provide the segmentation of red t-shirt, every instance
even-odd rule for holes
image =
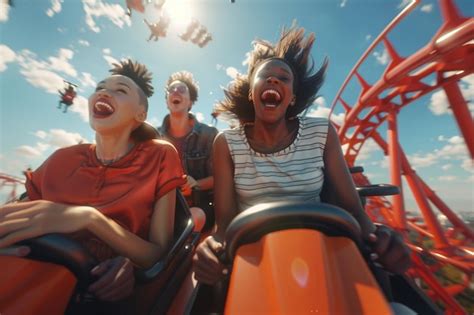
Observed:
[[[95,152],[95,144],[81,144],[57,150],[36,171],[28,173],[26,185],[27,193],[30,200],[42,199],[65,204],[93,206],[108,217],[112,219],[126,229],[144,239],[148,239],[151,215],[156,201],[170,191],[177,188],[184,183],[182,168],[176,150],[170,143],[160,140],[151,140],[138,144],[126,155],[117,161],[107,166],[102,164],[97,158]],[[114,256],[113,252],[92,234],[88,233],[75,233],[74,237],[79,239],[87,247],[101,260]]]

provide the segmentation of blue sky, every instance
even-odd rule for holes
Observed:
[[[94,135],[87,121],[87,99],[97,83],[106,76],[111,62],[129,57],[146,64],[154,74],[155,93],[150,100],[149,121],[158,126],[167,112],[164,100],[164,84],[170,74],[179,70],[190,70],[199,82],[200,88],[199,98],[192,111],[203,121],[211,124],[212,105],[223,96],[222,90],[236,74],[246,72],[244,61],[254,39],[259,38],[275,41],[283,25],[290,25],[295,18],[299,25],[316,34],[313,56],[316,66],[320,65],[324,57],[329,57],[330,65],[326,81],[320,92],[321,97],[313,107],[311,115],[325,115],[335,95],[350,70],[372,41],[409,1],[391,0],[238,0],[234,3],[226,0],[168,0],[163,7],[172,17],[167,37],[148,42],[149,30],[142,20],[156,21],[160,13],[152,4],[147,5],[144,14],[134,11],[131,18],[125,15],[125,0],[15,0],[12,9],[5,5],[6,0],[0,0],[0,172],[18,176],[28,167],[35,168],[58,147],[74,144],[81,140],[94,141]],[[472,163],[448,106],[443,91],[437,91],[404,108],[399,114],[400,142],[419,175],[456,211],[469,211],[473,210],[474,180]],[[425,0],[389,36],[401,55],[409,55],[425,45],[442,23],[437,0]],[[389,181],[386,161],[382,153],[373,143],[367,142],[358,160],[374,183]],[[212,34],[213,40],[203,48],[181,40],[178,36],[192,18],[197,19]],[[383,47],[377,47],[363,67],[365,77],[373,83],[386,67],[387,57]],[[57,108],[58,97],[57,90],[63,87],[63,79],[78,84],[78,98],[67,114]],[[474,75],[459,82],[465,96],[473,105],[474,99]],[[474,16],[473,0],[457,0],[456,4],[464,16]],[[408,193],[407,202],[411,211],[416,209]],[[0,189],[0,200],[4,201],[8,189]],[[217,126],[220,130],[227,126],[221,122]],[[384,135],[386,128],[382,127],[379,131]]]

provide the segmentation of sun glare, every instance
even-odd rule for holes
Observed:
[[[178,31],[183,31],[185,27],[189,24],[193,17],[193,10],[191,0],[169,0],[165,2],[163,8],[164,14],[166,14],[171,18],[171,22]]]

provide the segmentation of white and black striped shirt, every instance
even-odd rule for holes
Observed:
[[[265,202],[289,200],[298,201],[312,201],[319,202],[319,195],[322,188],[324,177],[323,171],[324,163],[323,158],[329,123],[326,118],[299,117],[298,133],[294,141],[287,148],[275,153],[265,154],[254,151],[248,143],[243,125],[235,129],[225,130],[224,132],[234,164],[234,180],[238,204],[240,212],[254,205]]]

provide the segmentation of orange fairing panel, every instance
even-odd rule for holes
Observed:
[[[58,265],[14,257],[0,256],[0,315],[7,315],[36,314],[46,314],[50,315],[63,314],[66,308],[75,286],[76,282],[75,276],[66,268]]]
[[[377,315],[392,314],[387,302],[354,243],[349,239],[341,237],[328,237],[318,231],[305,229],[298,229],[273,232],[263,237],[257,242],[241,246],[238,250],[234,262],[226,304],[225,314],[335,314],[372,314]]]

